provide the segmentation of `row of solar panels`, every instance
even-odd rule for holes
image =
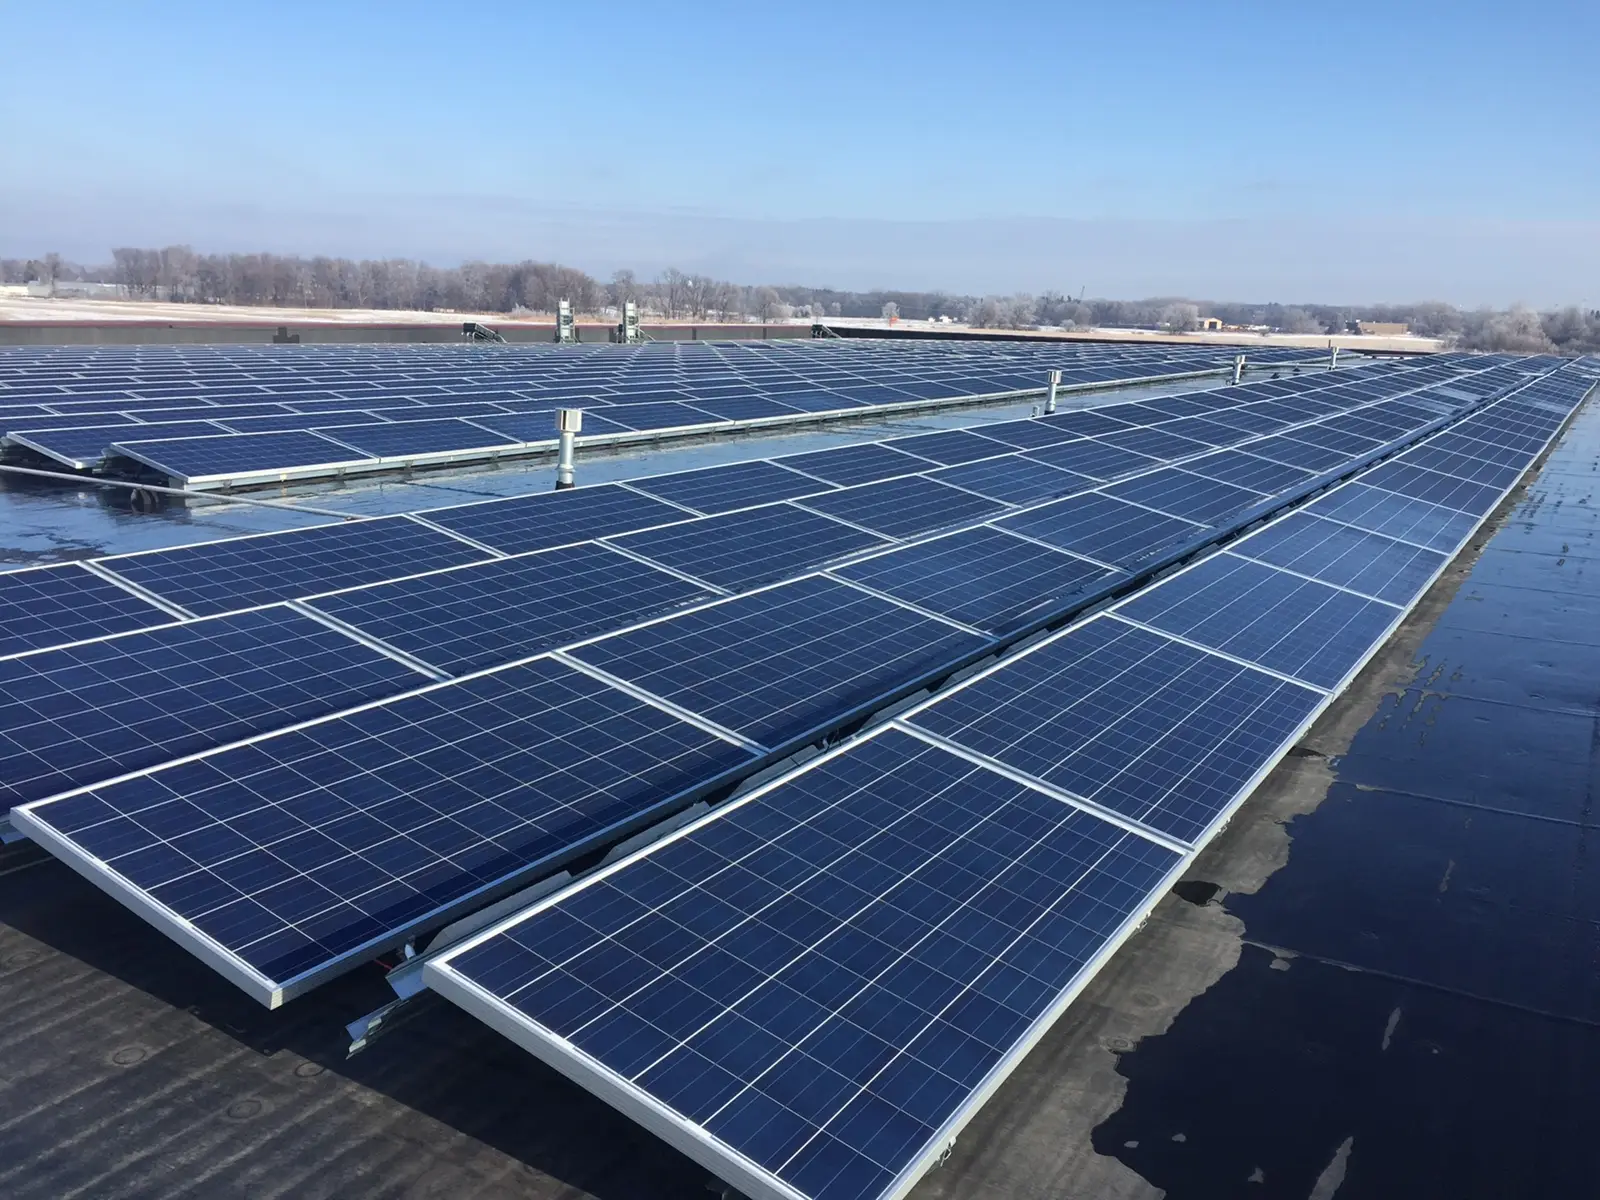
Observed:
[[[464,417],[473,413],[450,407],[468,403],[579,399],[590,406],[676,400],[705,401],[811,390],[844,394],[876,384],[909,388],[936,384],[948,391],[1005,390],[983,385],[992,378],[1036,380],[1054,366],[1071,371],[1103,367],[1125,377],[1131,365],[1148,365],[1154,372],[1223,364],[1228,358],[1220,348],[1152,348],[1124,354],[1098,348],[985,346],[974,350],[935,350],[902,344],[845,351],[826,343],[793,343],[807,349],[761,354],[733,345],[718,348],[715,359],[687,359],[617,347],[599,355],[501,353],[490,357],[454,354],[433,368],[393,352],[335,369],[310,351],[234,363],[227,356],[207,368],[154,374],[121,360],[92,370],[50,365],[0,376],[0,424],[31,420],[37,427],[215,419],[241,422],[240,431],[265,427],[298,415],[326,413],[329,425],[375,419],[361,414],[426,416],[434,406]],[[1303,350],[1280,360],[1307,358]],[[1281,361],[1257,354],[1257,362]]]
[[[971,492],[992,502],[1027,505],[1158,466],[1168,452],[1197,455],[1221,440],[1240,441],[1332,410],[1446,378],[1453,396],[1466,397],[1495,383],[1434,365],[1378,366],[1343,375],[1283,380],[983,427],[983,432],[952,431],[607,485],[445,507],[406,516],[376,518],[107,558],[88,566],[113,572],[114,583],[77,565],[30,569],[0,576],[0,656],[151,625],[151,600],[176,617],[214,614],[415,575],[444,568],[689,522],[692,517],[758,506],[750,518],[731,517],[715,529],[722,543],[745,552],[743,579],[764,581],[763,555],[779,573],[822,560],[848,531],[835,522],[803,522],[805,534],[823,528],[818,557],[790,559],[797,547],[770,539],[762,519],[792,512],[762,504],[839,491],[850,511],[879,506],[862,486],[920,473],[950,489],[933,493],[957,505]],[[1339,460],[1336,454],[1288,440],[1275,451],[1318,466]],[[1175,433],[1199,413],[1213,413],[1204,443]],[[893,522],[891,537],[916,531],[917,513],[896,514],[892,505],[881,519]],[[1298,468],[1245,463],[1266,482]],[[1206,473],[1230,469],[1218,458]]]
[[[151,470],[184,487],[203,488],[365,472],[524,454],[552,448],[555,441],[554,409],[585,403],[572,397],[565,400],[511,400],[437,404],[422,408],[266,416],[210,420],[44,429],[12,429],[5,437],[9,444],[80,469],[103,461],[112,472]],[[787,390],[778,384],[728,389],[724,395],[652,400],[586,407],[581,442],[593,444],[710,432],[730,424],[763,426],[1042,391],[1044,376],[993,373],[941,382],[864,383],[828,391],[801,383]],[[1061,386],[1068,389],[1171,378],[1218,369],[1139,364],[1063,371]]]
[[[936,539],[903,554],[874,556],[843,569],[851,581],[980,632],[1003,634],[1049,598],[1116,579],[1144,553],[1138,540],[1199,533],[1199,524],[1090,494],[1077,503],[1121,511],[1117,568],[1053,548],[1013,525],[1050,533],[1026,511],[931,482],[947,470],[882,445],[855,448],[837,468],[878,473],[921,466],[923,473],[844,490],[792,472],[806,487],[782,489],[778,461],[757,462],[638,481],[637,487],[712,511],[741,503],[747,486],[764,495],[809,491],[848,499],[852,525],[789,506],[765,505],[712,522],[695,521],[654,497],[615,487],[589,494],[623,504],[578,510],[592,533],[630,520],[647,525],[676,518],[679,524],[625,538],[497,558],[417,522],[378,520],[101,560],[96,575],[67,566],[0,575],[0,597],[10,592],[7,650],[95,634],[79,647],[26,655],[0,670],[14,699],[3,727],[21,751],[3,756],[7,806],[403,689],[416,681],[405,665],[435,678],[504,663],[736,588],[795,573],[840,553],[864,553],[937,526],[1002,517],[992,526]],[[1104,467],[1145,472],[1149,482],[1178,481],[1168,506],[1198,503],[1197,487],[1214,508],[1219,493],[1249,504],[1311,478],[1308,472],[1242,454],[1204,455],[1190,466],[1206,473],[1244,466],[1258,490],[1238,490],[1198,473],[1159,471],[1159,460],[1119,452]],[[1043,466],[1055,479],[1041,492],[1031,461],[1013,452],[981,464],[998,481],[1013,468],[1033,501],[1094,487],[1095,481]],[[191,621],[138,637],[106,633],[166,616],[111,580],[138,587],[177,613],[216,615],[289,599],[310,604],[300,612],[272,606],[223,620]],[[533,515],[523,511],[514,528],[559,542],[571,534],[536,516],[583,493],[543,494]],[[495,526],[477,531],[505,546],[515,505],[494,501]],[[1073,536],[1078,509],[1062,504],[1037,513]],[[940,433],[924,451],[943,457],[967,457],[968,446]],[[393,655],[365,654],[318,621],[349,631]],[[41,706],[64,705],[75,690],[89,699],[64,719]],[[699,575],[670,574],[660,559],[677,559]],[[667,549],[644,544],[647,539],[671,539]],[[94,625],[62,626],[65,617]]]
[[[516,879],[729,782],[824,727],[913,684],[934,665],[986,652],[996,639],[832,579],[816,577],[682,613],[514,667],[497,669],[190,757],[16,810],[19,822],[262,999],[272,1003],[424,923],[436,923]],[[146,751],[145,728],[155,732],[163,760],[194,715],[227,727],[229,676],[206,675],[213,655],[152,646],[157,672],[176,672],[183,693],[221,700],[210,711],[197,704],[145,727],[92,705],[117,664],[97,665],[88,681],[64,692],[35,669],[41,655],[15,659],[37,743],[74,750],[99,746],[98,778],[106,774],[105,745]],[[1110,577],[1112,569],[1050,549],[1054,570],[1035,572],[1040,600],[1066,604],[1085,579]],[[280,687],[274,665],[250,682],[273,701],[293,699],[330,664],[295,660]],[[359,700],[361,687],[392,688],[401,669],[368,656],[359,672],[338,667],[341,704]],[[281,609],[229,634],[279,648],[289,641]],[[686,522],[713,553],[725,538],[725,517]],[[1146,552],[1126,558],[1128,569],[1172,542],[1163,529]],[[900,551],[916,577],[921,544]],[[824,522],[828,519],[779,504],[765,507]],[[1013,513],[991,524],[988,536],[1001,536]],[[594,598],[627,609],[625,599],[602,592]],[[1215,534],[1180,520],[1200,540]],[[856,545],[886,545],[863,531]]]
[[[1558,430],[1595,380],[1571,368],[1535,383],[1178,573],[946,690],[913,710],[450,949],[424,966],[426,983],[623,1111],[753,1198],[866,1200],[903,1195],[1185,869],[1208,839],[1377,649]]]

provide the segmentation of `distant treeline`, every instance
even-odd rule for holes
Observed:
[[[364,260],[260,254],[200,254],[185,245],[157,249],[116,247],[111,264],[89,266],[67,262],[53,253],[37,259],[0,259],[0,282],[89,281],[117,284],[131,297],[185,302],[312,308],[357,308],[471,312],[552,313],[559,299],[569,299],[579,313],[598,313],[634,299],[646,314],[666,319],[721,320],[896,316],[913,321],[946,318],[982,328],[1074,327],[1196,329],[1203,317],[1216,317],[1228,325],[1313,335],[1345,332],[1353,321],[1405,323],[1413,333],[1475,350],[1600,352],[1600,313],[1571,308],[1539,314],[1528,309],[1463,311],[1443,302],[1358,306],[1197,301],[1172,296],[1138,301],[1076,299],[1055,290],[1036,295],[975,296],[941,292],[851,291],[790,285],[745,285],[670,269],[647,281],[621,270],[604,283],[576,268],[546,262],[492,263],[476,261],[445,269],[406,259]]]

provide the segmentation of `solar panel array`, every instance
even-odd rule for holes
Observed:
[[[1536,382],[1176,574],[938,694],[924,704],[446,951],[423,968],[429,985],[645,1125],[750,1196],[858,1200],[902,1195],[1141,920],[1219,826],[1371,654],[1546,445],[1595,380],[1571,368]],[[1486,491],[1450,490],[1448,481],[1480,481]]]
[[[1214,346],[1121,346],[1105,344],[782,340],[752,343],[662,343],[637,347],[520,345],[488,348],[457,345],[209,347],[0,347],[0,425],[6,445],[76,468],[149,469],[194,488],[515,454],[554,443],[554,409],[584,408],[584,438],[610,440],[753,421],[787,421],[958,398],[1041,390],[1048,370],[1061,369],[1066,388],[1221,370],[1234,351]],[[1263,349],[1249,356],[1258,365],[1308,360],[1306,350]]]
[[[425,924],[436,924],[520,879],[642,825],[837,723],[868,712],[947,663],[980,655],[1016,630],[1017,610],[1060,610],[1097,583],[1127,578],[1170,547],[1161,541],[1111,567],[1004,530],[1023,511],[1008,507],[968,531],[1028,555],[1027,576],[993,579],[1000,607],[980,587],[964,599],[913,593],[929,542],[903,543],[786,501],[701,519],[628,488],[613,486],[432,511],[427,524],[387,518],[103,560],[95,566],[193,612],[273,602],[314,583],[347,585],[343,592],[293,601],[298,613],[331,622],[363,640],[353,647],[441,676],[562,646],[560,654],[482,673],[333,716],[350,697],[280,733],[222,725],[212,713],[216,747],[187,760],[148,769],[112,742],[74,745],[80,790],[22,805],[16,820],[103,886],[133,903],[256,995],[272,1003]],[[1361,411],[1404,423],[1436,419],[1427,389],[1405,402],[1378,398],[1443,377],[1492,389],[1514,377],[1504,364],[1474,375],[1436,365],[1326,380],[1323,388],[1230,389],[1234,403]],[[623,497],[672,513],[676,525],[512,557],[452,540],[433,527],[459,528],[492,545],[497,531],[560,540],[571,527],[539,518],[567,503],[616,522]],[[440,536],[439,551],[480,554],[482,562],[375,584],[363,576],[421,566],[434,545],[419,536]],[[772,574],[805,575],[823,556],[864,547],[876,553],[835,574],[761,588]],[[649,620],[628,631],[603,631],[714,596],[718,587],[745,593]],[[1124,404],[1106,411],[1168,423],[1187,419]],[[964,522],[973,493],[950,488]],[[923,503],[934,527],[952,510]],[[650,539],[677,530],[669,553]],[[636,484],[678,489],[673,476]],[[1066,489],[1095,483],[1063,472]],[[919,458],[925,477],[948,468]],[[1231,397],[1207,393],[1217,415]],[[44,654],[15,659],[24,674]],[[1017,462],[1035,453],[997,446]],[[827,497],[847,492],[818,481]],[[251,741],[220,746],[243,731]]]

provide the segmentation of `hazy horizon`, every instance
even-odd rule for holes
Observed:
[[[622,267],[648,277],[668,267],[751,283],[986,294],[1058,290],[1121,298],[1174,294],[1219,300],[1352,304],[1442,300],[1461,306],[1600,304],[1600,155],[1582,88],[1600,9],[1558,2],[1534,26],[1485,4],[1343,9],[1339,20],[1249,2],[1233,12],[1070,11],[1027,4],[975,25],[967,8],[936,0],[909,14],[853,9],[842,24],[823,5],[796,16],[713,4],[693,23],[666,18],[653,6],[502,14],[467,22],[424,5],[277,6],[272,19],[196,3],[166,4],[162,21],[114,4],[24,8],[8,18],[18,44],[62,50],[18,56],[0,79],[0,127],[16,165],[0,182],[0,255],[107,262],[112,246],[188,244],[201,251],[414,258],[449,267],[466,259],[556,261],[603,277]],[[1379,21],[1387,38],[1338,36]]]

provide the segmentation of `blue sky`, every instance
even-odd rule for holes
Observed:
[[[6,5],[7,62],[0,85],[0,253],[105,258],[111,245],[187,242],[203,250],[555,259],[602,274],[628,265],[648,274],[668,265],[756,280],[989,291],[1069,289],[1119,296],[1180,292],[1218,298],[1346,301],[1442,298],[1462,303],[1600,303],[1600,131],[1590,59],[1600,31],[1600,4],[1556,1],[1529,10],[1490,4],[952,4],[535,4],[474,6],[397,3],[74,4]]]

